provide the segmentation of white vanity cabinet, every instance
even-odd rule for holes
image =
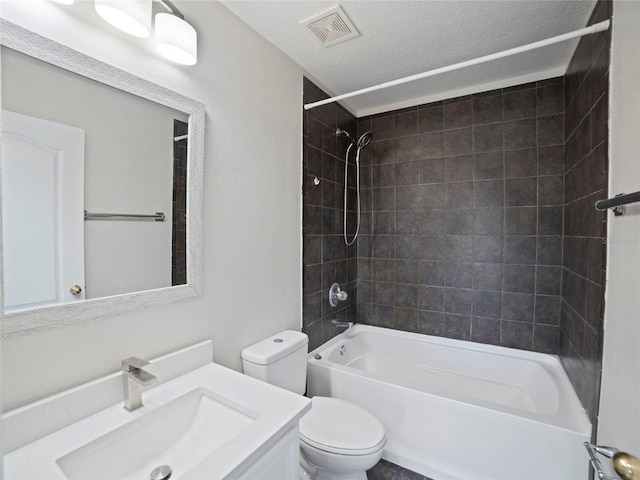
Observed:
[[[299,437],[299,429],[295,427],[289,430],[270,448],[259,457],[259,459],[244,472],[236,475],[232,474],[228,479],[249,480],[297,480],[299,477],[300,450]]]

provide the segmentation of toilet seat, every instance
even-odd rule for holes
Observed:
[[[327,397],[312,397],[312,409],[300,420],[300,440],[310,446],[326,452],[344,455],[367,455],[378,451],[383,447],[386,440],[383,426],[378,419],[364,409],[354,404],[340,399]]]

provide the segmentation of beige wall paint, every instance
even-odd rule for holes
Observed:
[[[598,443],[614,446],[640,457],[640,205],[627,206],[627,215],[620,217],[608,216],[608,248],[603,374],[599,420]],[[637,87],[640,76],[640,63],[637,58],[640,47],[640,1],[615,1],[612,46],[610,124],[610,154],[609,190],[610,196],[620,193],[629,193],[640,190],[640,92]]]
[[[302,69],[216,2],[175,2],[199,33],[199,61],[195,67],[181,67],[165,62],[155,54],[151,40],[141,40],[118,33],[102,21],[84,21],[74,9],[92,9],[91,2],[77,2],[70,8],[50,2],[2,2],[0,14],[7,20],[206,104],[204,179],[204,278],[201,298],[79,325],[42,331],[2,340],[2,406],[5,411],[119,369],[120,360],[129,356],[153,357],[211,337],[216,362],[240,370],[240,349],[280,330],[301,328],[301,127]]]

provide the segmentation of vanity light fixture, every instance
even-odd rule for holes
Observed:
[[[197,32],[189,23],[184,20],[184,15],[168,0],[156,0],[170,13],[158,13],[155,17],[155,31],[154,38],[157,51],[166,58],[181,65],[194,65],[197,61]],[[152,7],[152,0],[95,0],[95,9],[101,17],[114,26],[125,32],[138,37],[149,37],[151,29]]]
[[[194,65],[197,61],[197,33],[193,26],[186,22],[182,13],[168,0],[155,0],[166,9],[169,13],[156,13],[155,18],[155,24],[154,39],[157,51],[166,58],[181,65]],[[106,21],[117,28],[134,36],[143,38],[151,36],[152,4],[154,0],[94,0],[94,6],[97,13]],[[75,0],[52,0],[61,3],[72,5]]]
[[[95,10],[103,19],[115,27],[131,35],[142,38],[149,37],[151,29],[152,0],[95,0]]]
[[[172,11],[169,13],[158,13],[155,17],[155,42],[157,51],[166,58],[176,63],[183,65],[194,65],[197,61],[197,32],[189,23],[184,20],[184,16],[167,0],[160,0],[160,3]]]

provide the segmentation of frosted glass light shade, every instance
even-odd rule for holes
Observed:
[[[53,0],[54,2],[66,5],[72,5],[74,2],[74,0]]]
[[[167,13],[160,13],[155,16],[155,41],[158,52],[166,58],[181,65],[194,65],[197,61],[197,32],[191,25],[184,20],[174,15]]]
[[[119,29],[133,36],[144,38],[150,36],[152,12],[152,0],[95,0],[95,9],[100,16],[109,23]]]

